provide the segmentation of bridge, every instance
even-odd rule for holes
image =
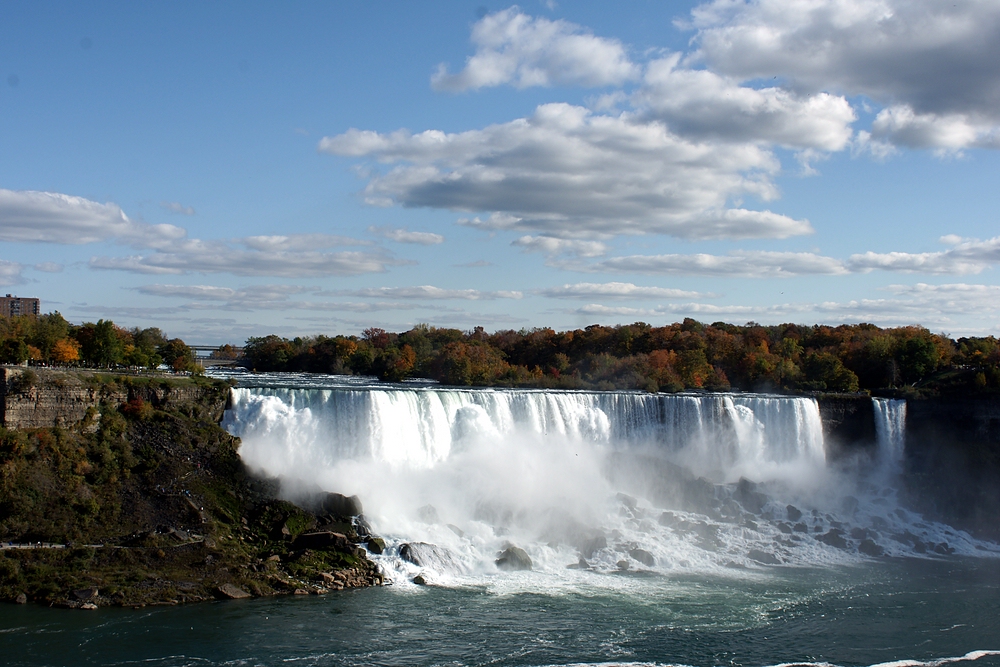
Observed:
[[[231,345],[215,346],[209,346],[189,345],[188,347],[195,353],[195,360],[201,367],[216,366],[229,366],[238,365],[243,355],[243,347],[239,347]]]

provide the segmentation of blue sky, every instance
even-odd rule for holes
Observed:
[[[75,322],[108,318],[127,326],[157,326],[192,343],[242,342],[247,336],[355,333],[370,325],[401,331],[415,324],[488,329],[646,322],[658,325],[690,317],[709,322],[920,324],[955,336],[1000,334],[1000,236],[995,213],[1000,207],[1000,5],[994,2],[933,3],[892,0],[719,0],[701,3],[526,2],[518,6],[460,2],[302,3],[3,3],[0,21],[0,290],[33,297]]]

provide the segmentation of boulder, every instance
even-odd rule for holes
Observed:
[[[459,571],[463,569],[456,557],[448,550],[433,544],[419,542],[403,543],[399,549],[399,554],[402,559],[421,567],[426,567],[436,571]]]
[[[250,594],[233,584],[226,583],[221,585],[216,589],[220,597],[231,599],[243,599],[252,597]]]
[[[427,584],[427,581],[423,575],[416,575],[412,580],[413,583],[420,586],[423,586]]]
[[[418,508],[417,513],[419,520],[428,524],[437,524],[441,522],[439,515],[436,509],[433,505],[428,504]]]
[[[317,531],[315,532],[303,533],[294,540],[293,545],[298,549],[311,549],[349,551],[353,551],[353,544],[344,534],[330,531]]]
[[[596,532],[580,536],[577,540],[574,546],[576,546],[584,558],[590,558],[596,552],[607,547],[607,539],[603,533]]]
[[[757,485],[746,478],[740,478],[736,488],[733,492],[732,496],[736,500],[748,511],[754,514],[759,514],[769,499],[766,495],[756,490]]]
[[[373,554],[379,555],[385,552],[385,543],[383,539],[378,537],[369,537],[366,544],[369,551]]]
[[[354,517],[362,514],[363,510],[360,498],[356,495],[348,497],[338,493],[328,493],[321,499],[321,509],[323,513],[344,517]]]
[[[802,513],[799,509],[794,506],[790,504],[786,506],[786,512],[788,520],[792,522],[797,522],[802,518]]]
[[[80,589],[72,591],[72,597],[76,600],[82,602],[88,601],[98,596],[99,590],[95,587],[88,588]]]
[[[629,556],[635,560],[649,567],[655,566],[655,557],[649,552],[640,548],[635,548],[628,552]]]
[[[844,531],[836,528],[832,528],[825,534],[817,536],[816,539],[830,546],[841,549],[846,549],[850,546],[844,536]]]
[[[884,556],[884,549],[871,539],[865,539],[858,545],[858,551],[863,554],[874,557]]]
[[[751,549],[748,554],[748,557],[752,560],[761,564],[774,565],[780,564],[781,560],[777,558],[774,554],[757,549]]]
[[[27,598],[26,594],[22,592],[17,595],[14,600],[15,604],[27,604]]]
[[[532,561],[526,552],[518,547],[512,545],[506,548],[498,557],[495,562],[496,565],[499,569],[511,571],[520,570],[532,570]]]

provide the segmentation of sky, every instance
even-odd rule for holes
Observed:
[[[705,2],[525,2],[519,5],[472,2],[155,2],[44,3],[9,0],[0,5],[0,291],[41,299],[42,312],[59,311],[72,323],[110,319],[123,326],[157,327],[192,344],[242,343],[248,336],[357,334],[369,326],[399,332],[416,325],[494,330],[646,322],[657,327],[691,317],[703,322],[918,325],[952,336],[1000,335],[1000,4],[994,0],[709,0]]]

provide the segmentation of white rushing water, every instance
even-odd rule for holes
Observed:
[[[594,583],[594,573],[628,570],[728,572],[765,565],[842,563],[883,554],[980,553],[984,549],[965,534],[927,521],[899,507],[889,478],[827,464],[818,403],[812,398],[738,394],[656,395],[627,392],[578,392],[526,390],[469,390],[391,385],[331,387],[260,386],[235,389],[223,426],[242,439],[241,456],[252,469],[281,479],[284,494],[295,501],[321,490],[361,496],[368,522],[393,545],[380,563],[403,586],[417,572],[438,583],[487,581],[493,586],[552,585]],[[897,461],[902,449],[905,402],[875,400],[879,446]],[[523,548],[532,559],[534,572],[498,575],[495,557],[511,544]],[[410,561],[400,558],[399,546],[410,543]],[[618,576],[615,585],[629,585]]]
[[[883,461],[894,466],[900,465],[904,457],[905,439],[906,400],[900,399],[873,398],[873,407],[875,414],[875,424],[878,450]]]

